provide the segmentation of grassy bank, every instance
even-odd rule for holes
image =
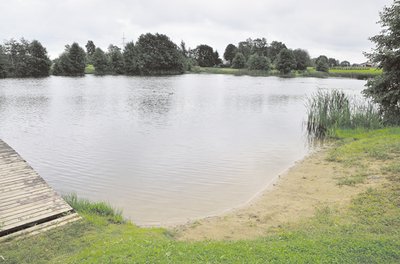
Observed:
[[[309,67],[306,71],[302,72],[294,72],[291,74],[282,77],[314,77],[318,78],[337,77],[349,78],[360,79],[365,79],[379,75],[382,73],[382,70],[374,68],[355,68],[351,67],[345,68],[334,68],[329,70],[329,73],[321,72],[316,71],[314,67]],[[189,72],[196,73],[221,74],[227,74],[241,76],[241,75],[256,76],[281,76],[279,72],[275,70],[267,71],[269,72],[244,69],[223,68],[205,67],[195,67]]]
[[[67,199],[81,214],[85,220],[34,237],[0,243],[0,263],[264,263],[268,262],[285,263],[400,263],[400,128],[387,128],[379,130],[336,130],[335,136],[337,140],[329,152],[328,161],[336,166],[351,168],[352,173],[336,179],[338,186],[356,186],[373,181],[377,181],[372,187],[358,195],[344,208],[333,205],[317,208],[314,216],[305,220],[283,225],[270,229],[267,236],[258,239],[237,241],[216,241],[182,242],[176,241],[170,231],[160,228],[138,228],[132,223],[121,221],[120,214],[104,203],[94,204],[71,197]]]

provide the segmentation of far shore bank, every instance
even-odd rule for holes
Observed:
[[[217,74],[223,74],[239,76],[261,76],[266,77],[273,76],[285,78],[305,77],[324,78],[332,78],[336,77],[341,78],[345,78],[358,79],[365,80],[382,74],[382,70],[375,68],[333,68],[328,71],[330,72],[321,72],[317,71],[312,67],[307,68],[307,70],[303,71],[296,71],[286,75],[281,75],[278,71],[274,70],[268,71],[255,70],[241,69],[228,68],[210,67],[200,67],[196,66],[187,72],[202,74],[200,73]]]
[[[270,77],[273,76],[284,78],[308,77],[317,78],[345,78],[365,80],[371,78],[375,77],[381,74],[383,70],[375,68],[348,68],[350,69],[342,68],[333,68],[328,71],[330,72],[319,72],[314,69],[316,68],[310,67],[304,71],[298,71],[285,75],[280,74],[277,70],[265,71],[260,70],[238,69],[231,68],[211,67],[203,67],[195,66],[190,70],[185,72],[191,74],[220,74],[240,76]],[[95,75],[95,70],[92,64],[88,64],[85,69],[85,74]]]

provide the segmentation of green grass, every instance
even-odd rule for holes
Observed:
[[[93,65],[92,64],[88,64],[87,66],[86,64],[85,70],[85,74],[93,74],[95,73],[95,69]]]
[[[347,68],[340,67],[336,67],[338,68],[333,68],[329,69],[329,73],[338,74],[362,74],[374,76],[382,74],[382,69],[370,67],[371,68],[365,67],[366,68],[358,67],[345,67]]]
[[[369,189],[354,198],[348,208],[340,209],[333,206],[322,206],[317,209],[314,217],[277,227],[268,231],[269,235],[259,239],[236,241],[219,241],[183,242],[176,241],[168,230],[160,228],[140,228],[129,222],[110,221],[110,218],[120,214],[107,204],[90,202],[78,199],[73,195],[67,199],[84,218],[84,220],[37,236],[0,243],[0,263],[216,263],[400,263],[400,170],[400,128],[387,128],[378,130],[337,130],[335,147],[331,149],[331,156],[335,157],[334,162],[345,163],[356,160],[363,162],[354,162],[352,167],[361,173],[353,177],[368,177],[366,164],[380,164],[382,174],[388,181],[384,185]],[[384,149],[390,159],[383,161],[373,153]]]
[[[73,208],[81,214],[85,214],[87,217],[91,217],[93,215],[97,215],[101,216],[111,223],[124,223],[125,221],[122,215],[122,211],[114,208],[110,205],[104,202],[91,202],[86,199],[78,199],[77,194],[71,194],[63,197],[66,202]]]

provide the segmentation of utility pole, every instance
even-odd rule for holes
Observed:
[[[122,41],[122,48],[126,47],[125,46],[125,41],[126,39],[124,34],[123,32]]]

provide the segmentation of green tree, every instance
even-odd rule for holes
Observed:
[[[29,65],[28,67],[29,53],[28,49],[29,47],[29,43],[26,39],[21,39],[20,42],[12,39],[4,43],[5,51],[7,55],[9,63],[8,73],[8,77],[29,77]]]
[[[346,61],[342,61],[340,64],[341,67],[350,67],[351,66],[350,62]]]
[[[29,58],[27,63],[28,65],[29,70],[28,72],[28,76],[33,77],[44,77],[49,76],[51,64],[51,62],[47,54],[46,50],[39,41],[35,40],[33,40],[29,45],[28,49],[29,53]]]
[[[138,63],[138,67],[140,74],[146,75],[157,74],[155,75],[166,74],[180,74],[184,72],[184,58],[182,54],[177,45],[170,40],[168,36],[161,34],[155,33],[157,34],[146,33],[148,34],[141,35],[136,43],[135,48],[137,53]]]
[[[83,76],[86,64],[86,53],[77,43],[73,43],[71,46],[67,45],[66,46],[65,50],[55,62],[53,70],[53,75],[74,76]]]
[[[9,65],[6,53],[5,52],[4,48],[1,44],[0,46],[0,78],[6,78],[8,75],[8,71]]]
[[[372,98],[373,101],[378,104],[383,115],[387,122],[396,124],[400,124],[400,14],[400,0],[395,0],[392,6],[383,8],[385,9],[380,14],[380,23],[382,27],[381,33],[371,38],[371,41],[375,43],[375,47],[372,53],[366,54],[372,63],[376,63],[379,68],[383,69],[383,74],[367,82],[367,88],[363,91],[366,96]]]
[[[339,66],[339,61],[334,58],[330,58],[329,57],[328,62],[330,68]]]
[[[307,69],[307,66],[309,66],[311,62],[310,56],[309,55],[307,51],[302,49],[296,49],[292,51],[295,58],[296,64],[296,70],[303,71]]]
[[[180,44],[180,50],[183,56],[186,58],[188,57],[188,51],[186,47],[186,43],[182,40]]]
[[[109,62],[109,72],[112,74],[117,74],[117,75],[125,73],[124,72],[124,61],[122,53],[120,48],[111,44],[110,46],[109,44],[107,55]]]
[[[125,46],[123,53],[124,70],[125,74],[130,75],[136,75],[140,74],[139,68],[138,55],[135,46],[136,45],[132,42],[128,42]]]
[[[4,77],[44,77],[49,75],[50,68],[51,62],[47,55],[47,51],[46,50],[39,41],[35,40],[30,42],[22,38],[19,42],[12,39],[4,43],[4,46],[1,47],[0,56],[1,63],[0,69],[1,73],[0,75]]]
[[[214,65],[217,66],[222,64],[222,60],[220,59],[218,51],[216,51],[213,53],[214,61]]]
[[[266,39],[264,38],[258,38],[253,40],[252,53],[253,54],[257,54],[261,56],[268,56],[268,44]]]
[[[280,71],[280,73],[285,74],[289,74],[292,70],[296,69],[296,62],[295,57],[292,51],[288,49],[282,49],[279,53],[276,59],[276,69]]]
[[[244,55],[241,52],[237,52],[232,62],[232,68],[240,69],[245,68],[246,64],[246,59]]]
[[[96,47],[93,41],[92,40],[88,40],[87,44],[85,45],[86,49],[87,59],[88,63],[92,63],[92,58],[94,53],[96,49]]]
[[[237,52],[237,48],[236,46],[232,44],[228,44],[225,49],[224,55],[223,56],[225,60],[229,62],[229,64],[232,64],[232,61],[235,56],[236,52]]]
[[[84,50],[77,44],[79,43],[73,43],[70,48],[69,53],[68,55],[70,59],[71,67],[68,71],[68,74],[74,76],[83,76],[86,65],[86,54]]]
[[[109,68],[108,60],[106,55],[102,49],[100,48],[96,48],[95,51],[92,56],[92,62],[95,69],[95,74],[98,75],[103,75],[107,73]]]
[[[251,55],[248,60],[248,68],[251,70],[261,70],[268,71],[270,68],[271,64],[270,59],[262,55],[261,56],[256,53],[252,55]]]
[[[253,53],[254,49],[254,44],[252,39],[250,38],[249,38],[245,41],[239,42],[238,44],[238,48],[237,52],[239,52],[244,56],[246,61],[247,61],[250,56]]]
[[[324,55],[320,55],[316,60],[316,70],[318,71],[325,72],[329,72],[329,62],[328,58]]]
[[[207,45],[203,44],[198,46],[197,46],[195,50],[194,51],[194,57],[200,67],[212,67],[216,65],[216,57],[213,48]]]
[[[268,56],[272,62],[275,62],[276,58],[277,60],[278,55],[282,50],[287,49],[286,45],[284,43],[276,41],[272,41],[268,50]]]

